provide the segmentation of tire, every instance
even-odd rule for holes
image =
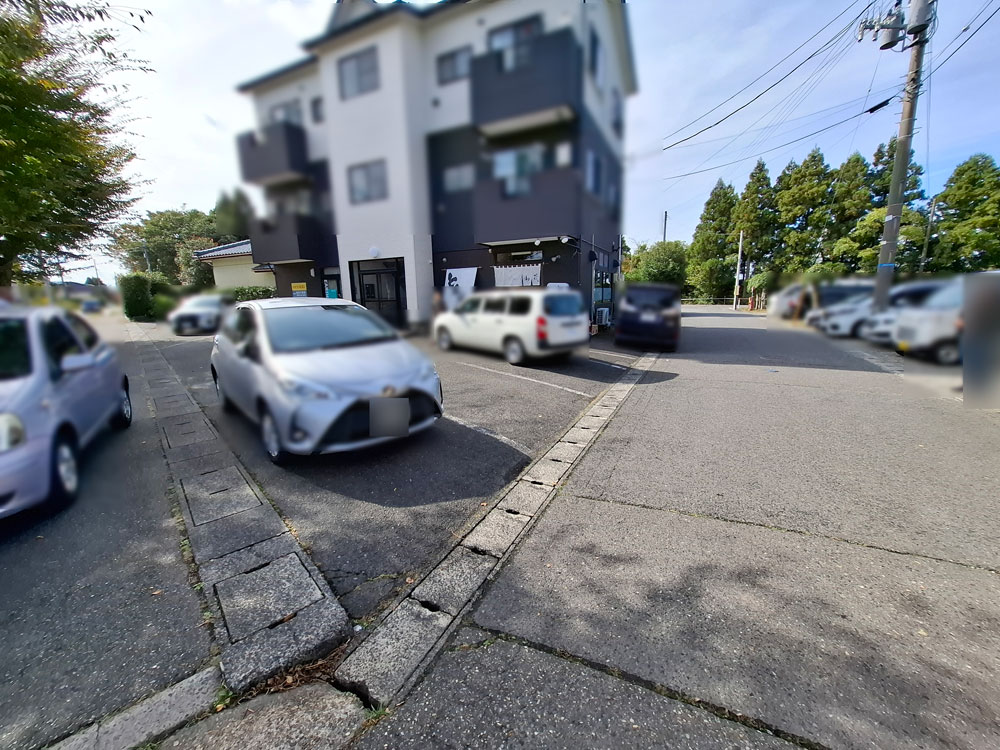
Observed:
[[[503,341],[503,351],[505,360],[510,364],[517,366],[523,364],[526,358],[524,346],[520,339],[513,337],[509,337]]]
[[[231,413],[234,411],[234,404],[223,391],[220,380],[217,374],[213,372],[213,378],[215,385],[219,402],[224,412]]]
[[[119,397],[119,410],[111,419],[110,423],[112,428],[118,430],[122,430],[126,429],[131,425],[133,416],[132,408],[129,391],[127,385],[123,384],[120,390]]]
[[[861,338],[861,330],[864,320],[860,320],[855,323],[850,332],[850,337],[857,339]]]
[[[272,416],[266,407],[262,406],[260,416],[260,429],[261,443],[265,453],[270,461],[276,465],[284,465],[291,456],[282,448],[280,434]]]
[[[438,329],[437,336],[437,343],[440,350],[447,351],[453,347],[453,342],[449,331],[446,328],[442,327]]]
[[[76,499],[79,489],[79,456],[76,441],[72,434],[65,430],[57,434],[53,442],[50,470],[50,493],[49,498],[52,503],[58,506],[68,505]]]
[[[942,342],[936,345],[933,350],[933,357],[936,363],[943,365],[953,365],[958,364],[961,360],[961,353],[958,343],[953,341]]]

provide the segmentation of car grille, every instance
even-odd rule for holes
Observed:
[[[908,340],[914,338],[916,334],[916,329],[912,327],[907,326],[903,326],[898,329],[898,338],[901,340]]]
[[[370,438],[369,401],[357,401],[343,413],[328,429],[320,442],[323,446],[360,441]],[[423,393],[411,391],[402,395],[409,400],[410,410],[410,426],[418,424],[439,413],[438,407],[431,397]]]

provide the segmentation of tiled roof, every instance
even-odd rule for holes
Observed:
[[[210,260],[220,258],[247,255],[252,254],[250,240],[243,240],[238,242],[198,251],[195,254],[199,260]]]

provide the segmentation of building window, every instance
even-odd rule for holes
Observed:
[[[374,90],[379,89],[379,73],[376,47],[372,46],[361,51],[340,59],[338,63],[338,69],[341,98],[346,100]]]
[[[494,178],[502,181],[505,197],[523,196],[529,194],[531,190],[531,175],[541,170],[543,166],[544,154],[544,144],[532,144],[531,145],[495,152],[493,156],[493,174]]]
[[[620,138],[623,133],[623,101],[620,92],[616,89],[612,89],[611,96],[611,124],[614,131]]]
[[[324,105],[322,97],[313,97],[310,102],[310,109],[313,123],[322,123],[324,120]]]
[[[573,151],[572,142],[567,141],[558,143],[555,147],[555,156],[554,161],[556,167],[568,167],[572,166],[572,161]]]
[[[593,194],[599,196],[601,195],[602,173],[603,164],[601,158],[592,150],[587,150],[585,182],[587,190]]]
[[[472,46],[467,46],[438,56],[437,61],[437,70],[438,84],[443,85],[458,80],[466,78],[470,75],[470,69],[472,53]]]
[[[488,36],[488,49],[492,52],[499,52],[501,69],[505,71],[511,71],[524,66],[530,63],[530,43],[532,39],[542,34],[542,21],[541,16],[533,16],[508,25],[491,30]]]
[[[589,49],[589,69],[598,88],[603,88],[604,80],[604,52],[598,35],[596,29],[592,26],[590,30]]]
[[[273,105],[270,109],[269,113],[270,123],[286,122],[301,125],[303,120],[301,105],[298,99],[297,99]]]
[[[348,178],[351,204],[357,204],[387,199],[388,194],[386,160],[379,160],[349,167]]]
[[[471,163],[448,167],[444,169],[443,178],[443,188],[446,193],[452,193],[470,190],[474,187],[475,179],[475,165]]]

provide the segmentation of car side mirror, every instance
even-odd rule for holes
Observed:
[[[96,365],[96,360],[93,354],[87,353],[80,353],[78,354],[69,354],[64,356],[60,363],[60,367],[61,371],[66,373],[78,371],[90,368]]]

